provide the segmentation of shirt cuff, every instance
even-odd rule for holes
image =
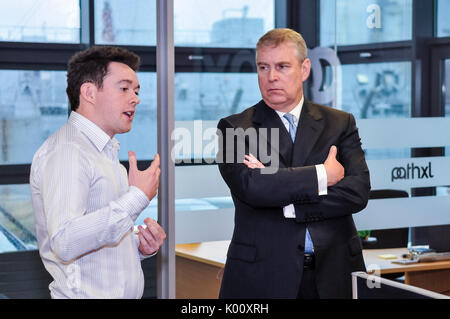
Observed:
[[[130,186],[128,192],[119,198],[116,202],[123,207],[133,221],[134,222],[143,210],[149,205],[150,201],[146,195],[139,188],[134,186]]]
[[[139,237],[138,235],[139,231],[139,230],[137,226],[134,226],[134,232],[133,230],[135,241],[138,248],[140,244]],[[138,249],[139,256],[141,261],[147,258],[153,257],[154,256],[158,253],[159,249],[155,252],[153,254],[147,255],[142,254],[139,250],[139,248]],[[146,226],[144,225],[143,225],[141,226]]]
[[[318,180],[318,195],[320,196],[327,195],[327,177],[326,170],[323,164],[321,164],[315,166]]]
[[[283,213],[285,218],[296,218],[295,209],[294,205],[292,204],[289,205],[284,207],[283,208]]]

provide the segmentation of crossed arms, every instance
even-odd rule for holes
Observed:
[[[295,167],[279,168],[274,174],[261,174],[263,164],[249,154],[239,162],[230,163],[230,162],[219,163],[219,171],[233,194],[240,200],[253,207],[283,207],[291,204],[295,204],[297,221],[304,222],[308,219],[320,220],[344,216],[359,212],[367,205],[370,183],[369,172],[365,160],[354,118],[349,114],[346,129],[334,143],[338,150],[330,149],[327,159],[323,163],[327,172],[328,186],[327,195],[318,196],[317,176],[315,164],[301,167]],[[226,128],[233,128],[232,124],[223,118],[218,125],[218,129],[222,132],[224,140],[220,145],[219,154],[224,154],[228,153],[226,139],[231,137],[226,135]]]

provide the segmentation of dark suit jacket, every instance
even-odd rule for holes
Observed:
[[[219,143],[218,161],[220,173],[230,189],[235,207],[235,226],[227,257],[220,294],[220,298],[296,298],[302,276],[305,232],[307,226],[314,244],[318,292],[321,298],[351,298],[351,271],[365,271],[361,244],[352,216],[367,205],[370,186],[369,174],[354,118],[351,114],[313,103],[305,100],[300,117],[295,142],[293,143],[278,114],[262,101],[240,113],[220,120],[218,127],[223,138]],[[272,134],[258,134],[258,138],[268,142],[272,152],[279,152],[279,170],[273,174],[262,174],[260,169],[248,169],[243,163],[243,157],[227,163],[226,154],[231,152],[236,156],[236,151],[227,148],[231,139],[245,141],[246,154],[253,149],[252,153],[259,158],[258,148],[249,144],[249,136],[232,136],[227,128],[256,128],[279,128],[279,148],[270,143]],[[338,147],[338,159],[345,169],[345,178],[328,189],[328,195],[318,197],[318,186],[315,165],[324,163],[333,144]],[[293,203],[295,207],[296,219],[286,219],[283,214],[283,207]]]

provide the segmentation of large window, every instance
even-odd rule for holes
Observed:
[[[30,190],[29,185],[0,185],[0,253],[4,252],[31,249],[37,249],[37,244],[35,234],[34,216],[31,205]]]
[[[410,40],[412,36],[412,0],[360,0],[356,1],[346,0],[320,0],[320,41],[322,46],[337,45],[347,45],[373,43],[397,41]]]
[[[67,0],[63,1],[57,0],[47,0],[43,1],[29,0],[16,0],[12,1],[4,1],[1,3],[0,20],[0,41],[32,42],[71,43],[80,43],[80,12],[79,1],[75,0]]]
[[[23,164],[30,163],[34,154],[47,137],[58,129],[66,121],[68,112],[68,101],[65,91],[65,71],[13,70],[0,70],[0,80],[3,84],[0,88],[0,111],[1,145],[0,164]]]
[[[353,114],[357,118],[375,118],[398,117],[410,117],[411,111],[411,62],[399,62],[387,63],[379,62],[381,63],[363,64],[348,64],[342,66],[342,109]]]
[[[117,0],[94,0],[95,8],[95,39],[96,43],[103,44],[151,46],[156,45],[156,1],[140,0],[127,1]]]
[[[253,0],[229,0],[225,1],[193,0],[174,0],[174,40],[176,46],[201,47],[254,47],[259,36],[274,26],[274,0],[257,1]],[[139,45],[156,45],[156,1],[135,0],[131,6],[128,1],[116,0],[100,0],[95,2],[95,38],[97,43],[104,44]]]
[[[448,12],[450,12],[450,1],[446,0],[437,0],[437,27],[436,25],[437,32],[437,36],[442,37],[449,37],[450,35],[450,19],[448,19]]]
[[[175,43],[177,46],[216,47],[235,47],[254,48],[259,37],[274,26],[275,8],[273,0],[218,0],[214,1],[206,0],[175,0],[174,10],[175,20]]]

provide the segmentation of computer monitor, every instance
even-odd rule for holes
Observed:
[[[450,236],[450,225],[441,225],[437,226],[415,227],[412,230],[412,245],[429,245],[429,247],[437,252],[450,252],[450,240],[448,239]]]

